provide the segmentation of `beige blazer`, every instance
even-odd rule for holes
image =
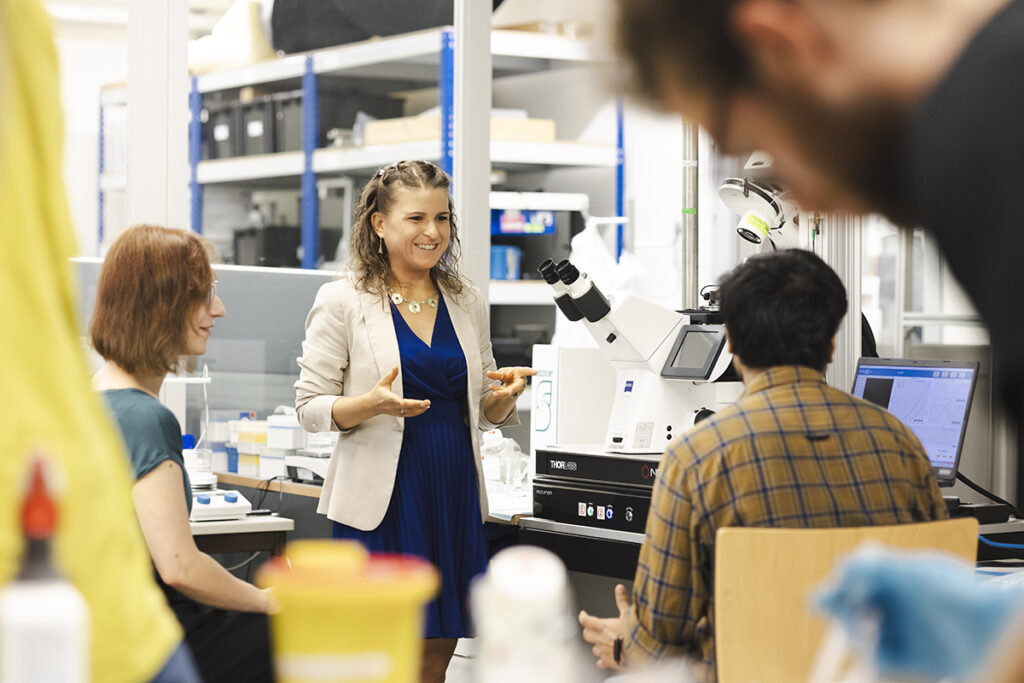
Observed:
[[[365,531],[379,526],[391,501],[404,430],[404,418],[380,414],[348,430],[339,430],[330,413],[338,396],[357,396],[367,392],[394,367],[402,364],[390,306],[383,296],[358,290],[345,278],[321,286],[306,322],[306,335],[299,360],[300,378],[295,384],[297,416],[304,429],[311,432],[340,431],[320,497],[318,512],[333,520]],[[477,289],[471,287],[456,298],[445,293],[449,314],[467,362],[467,398],[472,441],[482,516],[486,519],[488,507],[479,451],[479,432],[520,422],[515,410],[501,425],[492,424],[485,417],[483,407],[490,390],[486,371],[496,369],[491,347],[488,310]],[[401,372],[391,386],[396,394],[403,395]]]

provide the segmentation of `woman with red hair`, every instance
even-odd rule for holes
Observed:
[[[140,224],[122,233],[112,245],[102,265],[90,331],[93,347],[106,361],[93,378],[94,388],[102,392],[123,435],[136,478],[132,493],[139,523],[155,567],[156,578],[182,625],[204,681],[272,681],[266,613],[270,610],[269,594],[238,578],[196,547],[189,522],[192,499],[190,483],[183,464],[181,430],[176,418],[157,398],[165,376],[176,367],[182,355],[203,355],[217,318],[224,316],[225,308],[218,295],[204,240],[190,232]]]

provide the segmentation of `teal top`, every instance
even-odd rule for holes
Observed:
[[[190,514],[193,500],[190,483],[183,463],[181,431],[179,423],[173,413],[155,398],[140,389],[129,388],[112,390],[103,392],[119,427],[133,467],[135,479],[139,480],[163,462],[172,461],[181,468],[183,489],[187,507]]]

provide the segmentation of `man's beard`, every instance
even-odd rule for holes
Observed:
[[[898,224],[911,225],[915,220],[903,177],[905,113],[881,99],[868,100],[840,109],[822,105],[805,97],[788,96],[779,107],[782,116],[793,125],[794,138],[800,141],[802,155],[810,167],[826,181],[838,195],[850,197],[865,211],[882,213]]]

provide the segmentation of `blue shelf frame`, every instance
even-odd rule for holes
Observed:
[[[307,56],[302,81],[303,102],[302,107],[302,142],[304,161],[303,172],[301,178],[301,267],[307,269],[316,269],[319,258],[319,200],[313,163],[313,155],[319,143],[319,103],[318,80],[314,70],[312,56]]]
[[[202,123],[201,119],[202,103],[202,97],[198,87],[198,81],[197,77],[191,77],[189,100],[190,116],[188,132],[189,155],[190,219],[190,226],[192,231],[198,234],[202,234],[203,188],[198,181],[197,167],[201,159],[202,143]]]
[[[314,69],[312,56],[307,56],[302,81],[303,100],[302,123],[302,148],[304,160],[301,178],[301,224],[302,268],[316,269],[319,259],[319,202],[313,158],[319,143],[319,98],[318,79]],[[441,152],[439,164],[450,176],[453,172],[454,144],[454,30],[448,29],[442,32],[439,58],[438,81],[441,128],[440,134]],[[197,77],[192,77],[189,98],[190,119],[188,132],[189,156],[190,227],[196,234],[202,234],[203,202],[203,188],[198,179],[198,165],[201,160],[202,134],[202,94],[199,90]],[[621,218],[624,214],[624,170],[623,101],[620,95],[616,102],[616,173],[615,177],[616,213]],[[105,194],[102,188],[102,176],[105,171],[105,131],[104,108],[101,97],[99,109],[98,222],[97,253],[104,237],[105,223]],[[621,257],[624,240],[624,229],[620,224],[617,229],[616,260]]]
[[[451,177],[453,173],[454,138],[454,32],[446,29],[442,34],[442,39],[438,79],[441,128],[440,134],[441,150],[440,167]]]

